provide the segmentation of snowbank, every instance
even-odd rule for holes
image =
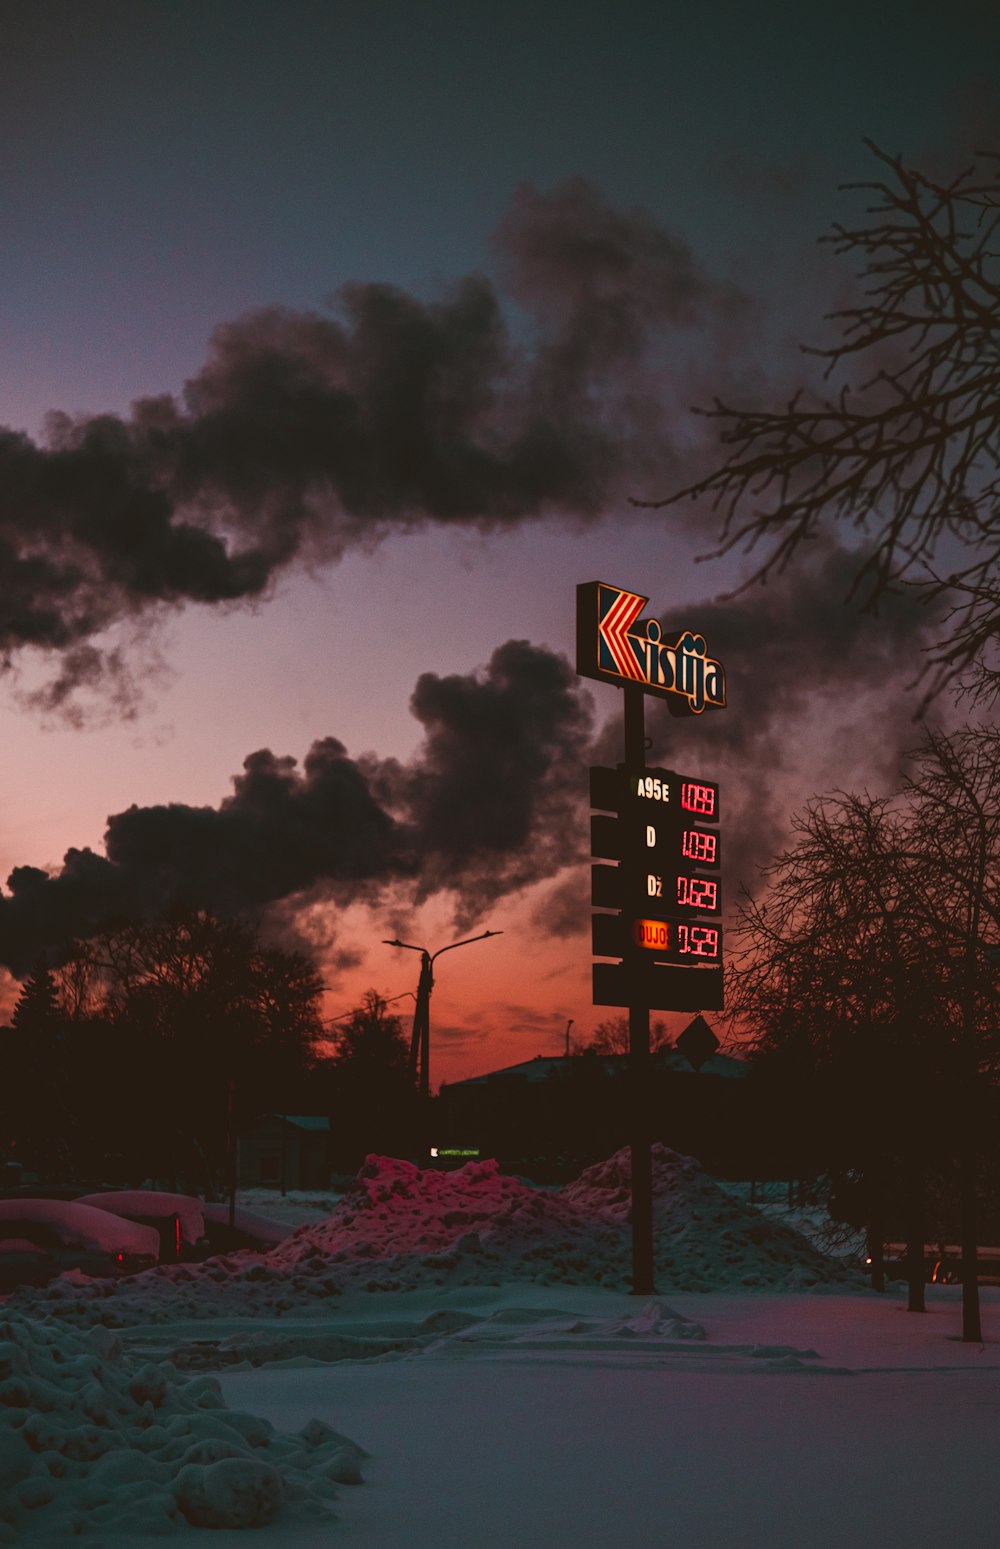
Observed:
[[[353,1184],[324,1222],[301,1227],[269,1254],[242,1252],[215,1257],[197,1265],[166,1265],[124,1282],[54,1283],[37,1292],[14,1292],[15,1305],[27,1300],[62,1318],[117,1327],[223,1316],[258,1316],[320,1310],[329,1300],[350,1292],[407,1291],[430,1287],[492,1286],[512,1281],[549,1285],[587,1285],[627,1289],[631,1263],[629,1211],[629,1152],[625,1149],[559,1191],[542,1191],[500,1172],[494,1161],[474,1162],[453,1172],[423,1171],[407,1161],[371,1156]],[[858,1272],[821,1254],[802,1236],[731,1196],[693,1162],[657,1145],[653,1156],[655,1277],[658,1292],[861,1286]]]
[[[182,1381],[169,1363],[152,1364],[127,1353],[116,1337],[105,1330],[77,1330],[51,1323],[39,1325],[27,1315],[8,1309],[0,1320],[0,1545],[42,1537],[46,1543],[96,1531],[130,1534],[173,1532],[186,1527],[247,1528],[267,1524],[280,1514],[283,1521],[329,1518],[337,1481],[356,1482],[362,1449],[317,1420],[292,1435],[279,1433],[266,1421],[226,1407],[214,1377]]]
[[[345,1281],[367,1275],[371,1288],[410,1289],[419,1283],[414,1274],[459,1284],[493,1283],[526,1278],[541,1283],[624,1285],[630,1265],[630,1152],[625,1148],[560,1190],[547,1193],[499,1172],[495,1161],[474,1162],[453,1172],[422,1171],[406,1161],[370,1157],[352,1189],[325,1223],[300,1229],[272,1255],[273,1264],[293,1268],[320,1258]],[[784,1289],[853,1283],[852,1270],[823,1256],[804,1236],[732,1197],[694,1161],[659,1145],[653,1147],[654,1255],[658,1289],[701,1291],[746,1287]]]
[[[696,1161],[658,1145],[653,1148],[654,1263],[658,1287],[691,1291],[843,1287],[861,1284],[857,1270],[820,1252],[802,1233],[736,1198],[704,1171]],[[586,1169],[579,1179],[562,1189],[562,1197],[583,1212],[613,1217],[624,1225],[629,1217],[631,1180],[629,1151],[623,1150],[604,1162]]]

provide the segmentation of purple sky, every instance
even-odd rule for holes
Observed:
[[[560,1049],[567,1016],[583,1036],[605,1013],[590,1006],[584,769],[592,757],[617,757],[619,695],[561,675],[550,653],[572,654],[575,583],[599,578],[648,593],[664,624],[699,627],[730,670],[730,708],[710,723],[669,723],[649,711],[656,760],[723,781],[728,895],[784,837],[788,814],[822,788],[886,784],[913,730],[920,621],[902,604],[864,624],[842,607],[851,565],[831,543],[783,583],[723,604],[743,561],[695,565],[715,531],[707,512],[633,513],[627,502],[683,483],[705,455],[688,408],[722,390],[745,397],[788,386],[808,369],[793,346],[823,337],[821,315],[841,299],[850,274],[814,239],[852,206],[837,184],[874,175],[862,136],[938,167],[996,142],[997,15],[990,5],[787,5],[496,7],[119,0],[0,2],[0,344],[0,578],[0,633],[11,667],[0,684],[0,876],[35,867],[62,885],[22,872],[18,911],[0,909],[2,960],[22,969],[47,921],[82,930],[109,889],[148,902],[196,877],[322,955],[334,1013],[352,1007],[368,984],[393,997],[415,987],[416,957],[380,946],[383,936],[437,945],[491,927],[504,935],[445,959],[432,1008],[434,1081]]]

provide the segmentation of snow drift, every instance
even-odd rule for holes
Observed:
[[[80,1330],[49,1322],[41,1325],[25,1313],[8,1310],[0,1320],[0,1544],[18,1544],[40,1535],[47,1544],[100,1530],[119,1534],[166,1533],[190,1527],[247,1528],[265,1525],[281,1512],[283,1520],[327,1518],[338,1481],[356,1482],[362,1449],[321,1422],[313,1420],[296,1435],[279,1434],[267,1421],[226,1407],[216,1379],[206,1376],[183,1382],[169,1363],[153,1364],[128,1353],[107,1329]]]
[[[301,1227],[269,1253],[241,1252],[210,1259],[199,1265],[166,1265],[121,1283],[57,1281],[38,1292],[15,1292],[14,1303],[27,1299],[62,1318],[114,1327],[221,1316],[246,1316],[317,1310],[329,1299],[351,1292],[403,1291],[432,1286],[497,1285],[511,1280],[546,1285],[590,1285],[627,1289],[631,1262],[629,1217],[629,1153],[627,1149],[588,1169],[566,1188],[548,1192],[501,1173],[494,1161],[473,1162],[453,1172],[423,1170],[404,1160],[372,1156],[327,1219]],[[693,1161],[658,1145],[653,1152],[655,1277],[658,1292],[860,1286],[860,1277],[848,1266],[824,1256],[804,1236],[732,1197]]]

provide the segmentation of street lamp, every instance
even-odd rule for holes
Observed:
[[[446,951],[503,933],[488,930],[477,936],[452,943],[431,954],[425,947],[406,943],[399,940],[383,940],[383,944],[421,952],[421,965],[417,991],[410,1050],[410,1078],[415,1080],[418,1062],[420,1067],[420,1095],[423,1100],[428,1100],[430,1095],[429,1076],[429,1003],[434,981],[432,967],[435,960]]]

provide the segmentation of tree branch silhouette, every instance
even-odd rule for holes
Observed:
[[[865,224],[835,227],[825,238],[839,255],[859,259],[860,298],[827,316],[841,331],[832,347],[803,349],[825,362],[823,381],[844,370],[853,378],[829,398],[801,390],[782,409],[747,409],[716,399],[712,407],[695,411],[714,423],[725,457],[710,473],[659,501],[633,503],[659,509],[686,499],[707,499],[722,518],[718,546],[705,559],[764,544],[766,551],[744,587],[783,570],[827,521],[847,522],[868,540],[850,593],[869,610],[899,581],[922,586],[927,601],[946,607],[943,633],[929,650],[927,702],[951,683],[992,701],[1000,692],[996,639],[1000,623],[1000,261],[994,242],[1000,215],[1000,154],[983,154],[949,182],[937,181],[865,141],[886,171],[880,181],[843,185],[873,195]]]

